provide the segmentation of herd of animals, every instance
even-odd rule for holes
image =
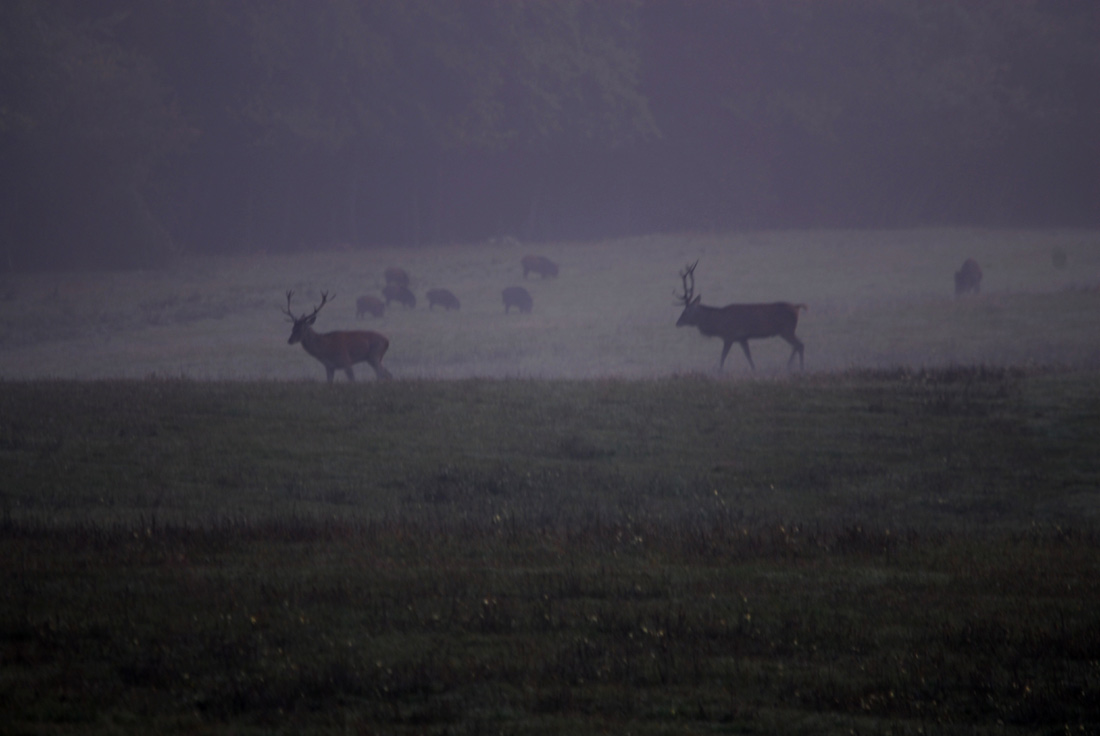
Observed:
[[[388,379],[393,377],[381,362],[389,346],[389,339],[378,332],[367,330],[343,331],[316,333],[312,328],[318,313],[329,300],[328,292],[322,292],[321,302],[308,314],[295,315],[291,310],[293,291],[287,291],[287,305],[283,310],[293,325],[288,344],[301,344],[306,352],[324,365],[329,383],[333,382],[336,370],[342,370],[350,381],[355,380],[353,364],[364,362],[371,366],[379,379]],[[359,296],[356,303],[356,313],[358,320],[367,314],[382,318],[393,301],[414,309],[418,300],[410,288],[411,280],[407,270],[391,266],[384,271],[385,285],[382,290],[382,299],[372,295]],[[504,288],[501,294],[506,315],[513,307],[522,313],[531,313],[534,300],[525,288],[518,286]],[[532,272],[544,278],[558,276],[558,265],[544,256],[528,255],[521,260],[524,279]],[[447,310],[460,310],[460,300],[446,288],[433,288],[426,292],[430,311],[437,305]]]
[[[410,289],[410,276],[406,270],[392,266],[384,271],[385,285],[382,290],[382,300],[372,295],[365,295],[358,298],[356,305],[356,317],[361,318],[368,313],[376,317],[382,317],[393,301],[408,308],[415,308],[417,303],[416,296]],[[513,307],[524,313],[529,313],[533,307],[532,296],[523,287],[511,286],[502,290],[502,300],[507,314]],[[524,278],[530,273],[536,273],[543,277],[557,277],[559,270],[557,264],[544,256],[530,255],[523,258],[521,262]],[[433,288],[426,292],[430,311],[437,305],[446,310],[460,310],[460,300],[450,291],[444,288]]]
[[[680,272],[684,293],[676,296],[684,308],[675,326],[695,326],[704,337],[721,337],[723,344],[719,365],[720,371],[734,343],[739,344],[751,368],[755,370],[748,340],[779,337],[792,346],[788,369],[797,355],[800,369],[804,367],[804,345],[795,334],[800,312],[808,309],[807,305],[782,302],[751,304],[732,304],[722,307],[705,306],[694,292],[694,272],[698,260]],[[378,332],[363,330],[316,333],[312,328],[318,313],[329,300],[327,292],[322,292],[321,302],[308,314],[295,315],[291,310],[293,291],[288,291],[285,313],[293,324],[288,344],[301,343],[306,352],[324,365],[329,383],[333,382],[336,370],[342,370],[350,381],[355,379],[353,365],[362,361],[371,366],[379,379],[390,379],[393,375],[381,364],[390,340]],[[403,268],[386,268],[382,300],[369,294],[359,297],[356,304],[357,319],[369,314],[381,318],[392,301],[414,309],[417,300],[410,288],[410,276]],[[983,275],[980,265],[969,257],[954,275],[956,299],[972,292],[978,295]],[[534,303],[529,292],[521,286],[509,286],[501,294],[506,315],[513,307],[522,313],[530,313]],[[558,265],[544,256],[528,255],[521,262],[525,280],[530,272],[545,277],[558,277]],[[437,304],[446,310],[460,310],[460,302],[452,292],[444,288],[433,288],[426,292],[431,311]]]

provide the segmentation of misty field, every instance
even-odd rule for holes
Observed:
[[[650,377],[715,369],[722,344],[691,329],[675,329],[678,271],[698,258],[697,289],[705,304],[782,300],[808,304],[799,325],[808,371],[901,365],[1096,365],[1100,360],[1100,233],[1089,231],[912,230],[661,236],[593,244],[494,244],[363,249],[290,256],[181,260],[173,270],[152,272],[74,273],[4,277],[0,284],[0,378],[104,378],[149,376],[230,379],[324,379],[324,369],[299,348],[286,346],[285,291],[294,289],[296,313],[313,307],[324,290],[337,297],[319,314],[316,331],[360,328],[377,330],[392,339],[385,363],[397,378],[526,377]],[[394,304],[382,319],[355,320],[355,300],[362,294],[379,295],[388,265],[409,270],[419,302],[413,311]],[[977,259],[985,272],[981,296],[953,299],[953,273],[968,256]],[[752,342],[760,374],[783,372],[789,348],[779,339]],[[523,278],[519,260],[527,253],[541,253],[561,264],[558,279]],[[510,285],[525,285],[535,300],[531,315],[504,314],[500,291]],[[450,289],[463,303],[459,312],[428,311],[425,290],[437,287]],[[736,347],[726,364],[729,376],[747,376],[748,365]],[[1066,257],[1062,269],[1053,264],[1059,251]]]
[[[1100,234],[1093,232],[912,231],[664,237],[530,248],[513,243],[182,261],[170,272],[8,276],[0,287],[0,733],[773,734],[1062,734],[1100,731]],[[786,372],[786,343],[754,341],[755,377],[736,348],[721,378],[714,373],[721,344],[676,326],[678,271],[698,258],[697,289],[707,304],[783,299],[809,304],[797,332],[806,345],[806,371]],[[318,318],[318,331],[362,326],[391,336],[386,364],[399,380],[379,383],[360,365],[358,385],[326,385],[322,366],[286,340],[285,295],[290,288],[298,312],[335,293]],[[419,305],[356,321],[355,296],[378,292],[390,264],[410,270]],[[982,294],[954,300],[952,274],[967,256],[983,264]],[[562,265],[558,279],[522,279],[519,258],[543,253]],[[535,297],[532,314],[504,314],[499,291],[521,283]],[[427,311],[424,291],[448,287],[463,303],[459,312]]]

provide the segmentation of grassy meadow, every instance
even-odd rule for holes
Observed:
[[[286,346],[285,291],[294,289],[296,314],[318,303],[323,290],[337,296],[319,315],[316,330],[372,328],[392,339],[385,362],[397,378],[523,377],[549,378],[650,377],[714,369],[722,345],[689,329],[676,329],[678,271],[698,258],[697,291],[707,304],[780,300],[807,303],[797,332],[806,345],[807,371],[835,371],[852,367],[929,366],[978,363],[1001,365],[1097,365],[1100,353],[1100,232],[1084,231],[916,230],[661,236],[593,244],[550,244],[530,247],[515,243],[335,251],[305,255],[183,259],[171,271],[6,277],[0,284],[0,378],[143,378],[151,375],[205,379],[323,379],[324,369],[299,348]],[[383,269],[394,264],[410,271],[419,303],[414,311],[395,305],[382,319],[355,320],[356,296],[380,293]],[[504,314],[500,289],[523,282],[519,259],[528,252],[541,252],[561,264],[561,277],[544,281],[533,275],[525,284],[535,300],[531,315]],[[955,301],[952,275],[966,257],[978,259],[985,273],[982,296]],[[783,373],[789,347],[777,339],[752,342],[760,373]],[[428,312],[424,291],[435,286],[451,289],[463,303],[460,312]],[[748,375],[748,364],[735,348],[726,367],[732,377]],[[1066,253],[1066,267],[1056,269],[1051,258],[1057,249]]]
[[[1100,232],[937,231],[666,236],[591,245],[560,244],[531,249],[513,243],[183,261],[166,272],[19,276],[0,284],[0,734],[84,733],[641,734],[1059,734],[1100,732],[1100,245]],[[678,270],[698,257],[697,289],[706,304],[784,299],[810,304],[797,332],[806,344],[806,372],[786,372],[788,347],[779,340],[754,341],[755,376],[735,349],[722,376],[713,373],[721,344],[675,326]],[[326,290],[339,295],[318,317],[318,330],[370,327],[392,338],[385,363],[399,380],[325,383],[321,365],[286,340],[290,328],[279,311],[290,288],[300,313]],[[377,292],[388,265],[408,268],[419,300],[427,288],[446,286],[463,302],[458,313],[395,308],[381,319],[355,320],[355,296]],[[529,279],[534,313],[504,315],[498,291],[522,280],[518,259],[533,249],[562,264],[558,280]],[[981,296],[954,300],[951,274],[970,255],[986,272]]]

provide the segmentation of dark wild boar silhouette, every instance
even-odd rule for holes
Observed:
[[[677,295],[684,308],[675,326],[695,326],[703,336],[718,336],[724,341],[718,368],[722,369],[728,353],[735,342],[740,345],[753,371],[755,367],[748,343],[749,339],[760,339],[778,336],[792,346],[792,352],[788,361],[789,369],[796,355],[799,359],[799,367],[803,368],[803,344],[795,335],[800,310],[807,309],[806,305],[782,302],[758,304],[731,304],[720,308],[701,305],[701,295],[694,296],[694,272],[698,260],[680,273],[685,294]]]
[[[544,256],[528,255],[523,258],[521,262],[523,270],[523,276],[525,280],[528,276],[529,271],[539,274],[542,278],[551,277],[557,277],[559,272],[558,265]]]
[[[386,304],[375,296],[366,295],[358,298],[356,302],[356,315],[357,319],[361,319],[365,314],[372,314],[375,318],[380,318],[384,316]]]
[[[389,346],[389,339],[374,331],[337,331],[319,334],[313,331],[312,327],[320,310],[330,300],[326,292],[322,292],[322,301],[311,313],[295,316],[290,309],[293,291],[286,291],[287,307],[283,310],[293,323],[292,331],[287,343],[292,345],[300,342],[307,353],[324,365],[329,383],[333,383],[335,370],[343,370],[349,381],[354,381],[353,363],[366,362],[374,369],[379,379],[389,379],[393,376],[382,365],[382,360]]]
[[[955,272],[955,296],[957,298],[970,292],[976,294],[980,293],[980,287],[983,275],[981,268],[974,259],[968,258],[962,265],[959,271]]]
[[[387,284],[383,289],[383,294],[387,308],[393,300],[402,304],[408,308],[415,308],[416,304],[416,297],[408,288],[394,284]]]
[[[433,310],[435,305],[439,305],[449,311],[450,309],[460,310],[460,303],[457,297],[453,293],[446,289],[442,288],[433,288],[426,292],[429,303],[429,309]]]
[[[384,272],[384,276],[386,285],[392,285],[405,288],[409,288],[411,282],[408,272],[401,268],[395,267],[389,267]]]
[[[502,292],[502,298],[505,309],[505,313],[508,314],[511,307],[515,307],[522,313],[529,313],[532,311],[533,303],[532,297],[527,290],[522,287],[513,286],[505,288]]]

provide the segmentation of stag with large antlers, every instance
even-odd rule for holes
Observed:
[[[749,339],[759,339],[779,336],[794,348],[787,363],[789,368],[797,354],[801,368],[803,366],[803,344],[795,335],[799,312],[807,308],[805,304],[793,304],[785,302],[758,304],[731,304],[720,308],[701,305],[701,295],[694,296],[694,272],[698,260],[680,273],[684,290],[682,295],[676,295],[684,307],[676,326],[696,326],[703,336],[718,336],[724,341],[718,370],[723,368],[725,359],[734,343],[739,343],[751,367],[755,368],[748,343]]]
[[[283,310],[293,323],[292,331],[287,343],[292,345],[300,342],[307,353],[322,363],[326,369],[328,382],[333,383],[336,369],[344,371],[349,381],[354,381],[353,363],[366,362],[373,368],[379,379],[388,379],[393,377],[381,362],[389,346],[389,338],[372,331],[337,331],[320,334],[313,331],[312,327],[320,310],[330,300],[327,292],[322,292],[322,301],[311,313],[295,316],[290,309],[293,291],[287,291],[287,307]]]

